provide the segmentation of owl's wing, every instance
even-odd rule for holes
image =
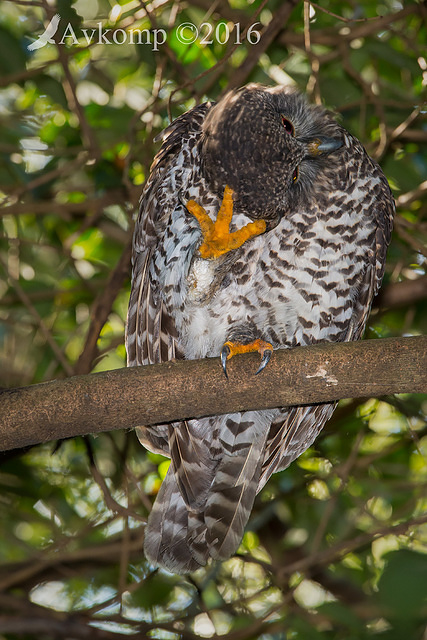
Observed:
[[[204,117],[210,105],[202,104],[179,117],[161,134],[163,143],[151,166],[150,175],[141,198],[138,218],[136,222],[133,242],[132,269],[132,282],[128,312],[126,338],[128,366],[157,363],[181,356],[176,351],[174,322],[166,312],[156,281],[149,274],[151,260],[158,250],[161,239],[168,225],[174,208],[179,205],[179,191],[183,186],[170,177],[180,162],[180,153],[184,144],[199,134]]]
[[[368,256],[369,262],[363,281],[360,286],[360,293],[358,297],[352,323],[353,331],[348,340],[356,340],[362,338],[370,311],[373,298],[379,291],[384,275],[387,249],[391,239],[395,209],[395,204],[393,196],[387,181],[378,165],[372,159],[373,172],[378,173],[380,180],[380,192],[375,201],[372,213],[377,222],[373,253]]]
[[[394,199],[389,186],[377,164],[369,158],[371,165],[371,175],[379,177],[378,190],[371,213],[377,222],[375,233],[371,244],[372,250],[366,257],[366,267],[362,277],[356,286],[357,292],[352,319],[348,331],[338,338],[343,341],[359,340],[363,335],[373,299],[380,288],[384,273],[387,248],[390,242],[395,208]],[[280,415],[271,423],[264,454],[263,465],[257,491],[261,490],[272,474],[285,469],[314,442],[326,422],[332,415],[336,402],[308,407],[295,407],[283,409]]]
[[[139,212],[134,231],[132,263],[132,280],[126,330],[126,345],[128,366],[158,363],[182,356],[177,345],[177,337],[173,320],[165,307],[156,279],[150,266],[159,249],[163,235],[168,226],[173,211],[179,204],[179,191],[184,186],[178,183],[179,167],[183,145],[199,135],[206,112],[211,106],[207,103],[199,106],[177,118],[162,134],[163,143],[151,166],[150,175],[141,198]],[[144,446],[153,451],[169,455],[168,428],[165,424],[153,429],[142,427],[137,428],[138,437]]]
[[[337,403],[331,403],[312,406],[294,407],[283,409],[279,415],[271,424],[264,453],[262,469],[257,489],[257,493],[262,489],[272,474],[284,470],[314,442],[326,422],[331,416]]]

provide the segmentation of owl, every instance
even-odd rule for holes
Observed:
[[[310,106],[302,95],[287,88],[252,84],[226,94],[216,103],[204,103],[178,117],[162,134],[163,145],[154,160],[142,197],[134,234],[132,280],[126,335],[128,366],[158,363],[173,359],[194,359],[220,356],[225,375],[229,359],[239,352],[259,351],[260,367],[247,375],[261,375],[275,349],[325,342],[358,340],[363,334],[372,301],[383,279],[386,252],[391,233],[395,201],[379,165],[370,158],[359,141],[338,124],[330,113],[318,106]],[[334,403],[242,412],[137,428],[138,437],[145,448],[172,458],[148,519],[144,543],[145,555],[151,563],[174,573],[190,573],[210,561],[227,559],[238,549],[256,496],[272,474],[283,470],[311,445],[334,410]]]

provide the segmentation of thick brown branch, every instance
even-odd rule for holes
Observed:
[[[343,398],[377,396],[394,393],[427,392],[427,336],[393,338],[355,343],[321,344],[307,347],[275,351],[271,362],[261,375],[254,376],[259,361],[256,353],[233,357],[229,365],[229,380],[225,379],[217,357],[194,361],[169,362],[164,364],[110,371],[4,391],[0,396],[0,441],[4,450],[85,434],[229,412],[333,401]]]

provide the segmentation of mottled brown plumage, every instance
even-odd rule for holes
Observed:
[[[164,133],[162,148],[156,156],[144,191],[134,237],[133,274],[127,329],[128,365],[162,362],[172,358],[196,358],[218,356],[225,341],[248,343],[259,338],[272,344],[274,349],[319,342],[356,340],[363,334],[373,295],[377,292],[383,276],[386,250],[390,239],[394,202],[387,182],[378,165],[368,157],[362,145],[321,108],[309,106],[302,96],[281,87],[269,88],[253,85],[231,92],[215,105],[203,104],[179,117]],[[255,497],[272,473],[283,470],[313,442],[335,407],[331,404],[245,412],[138,429],[139,438],[147,448],[171,457],[171,465],[153,507],[146,530],[145,553],[151,562],[174,572],[189,572],[213,559],[227,559],[239,546]],[[199,223],[184,205],[191,199],[200,204],[214,222],[227,184],[234,191],[233,231],[254,220],[266,220],[266,231],[215,259],[202,259],[198,251],[203,239]]]

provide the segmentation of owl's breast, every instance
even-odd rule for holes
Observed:
[[[188,359],[219,355],[223,343],[240,332],[252,339],[260,337],[272,343],[275,348],[309,344],[320,341],[332,341],[348,339],[352,318],[363,278],[375,247],[375,224],[373,220],[360,220],[360,212],[344,206],[327,212],[314,209],[285,217],[273,230],[249,240],[241,247],[213,260],[201,259],[197,252],[201,239],[198,223],[181,210],[174,213],[165,239],[166,263],[161,271],[164,279],[163,287],[168,307],[174,318],[182,349]],[[242,227],[249,219],[239,214],[233,217],[231,230]],[[216,202],[206,208],[213,221],[217,211]]]
[[[352,328],[352,319],[359,294],[375,244],[375,227],[373,222],[362,224],[351,211],[335,217],[300,215],[282,221],[274,230],[249,241],[240,250],[230,253],[227,269],[220,271],[214,261],[194,260],[189,274],[186,304],[187,317],[184,329],[191,354],[186,357],[202,357],[219,354],[222,344],[241,329],[242,333],[254,338],[260,337],[272,343],[275,348],[309,344],[321,341],[347,340]]]

